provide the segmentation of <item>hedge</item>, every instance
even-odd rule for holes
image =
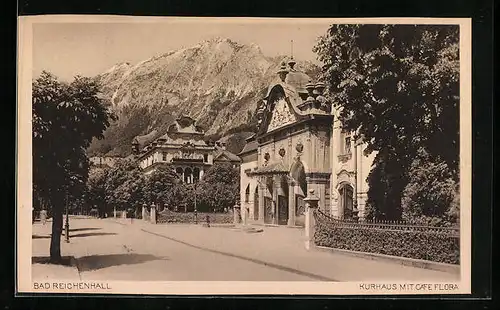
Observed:
[[[455,264],[459,264],[460,252],[460,237],[441,232],[404,231],[381,229],[339,227],[319,224],[316,227],[314,236],[315,244],[319,246],[355,251],[382,254],[416,259],[420,259],[444,263]]]
[[[157,219],[157,223],[195,223],[195,212],[176,212],[168,210],[163,211],[158,213]],[[212,213],[198,212],[197,215],[198,223],[206,223],[206,216],[209,215],[210,223],[219,224],[233,224],[233,213]]]

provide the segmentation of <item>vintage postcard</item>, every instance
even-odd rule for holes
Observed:
[[[342,19],[144,17],[47,15],[19,17],[18,41],[17,198],[17,293],[69,293],[178,295],[350,295],[471,294],[471,19],[396,18]]]

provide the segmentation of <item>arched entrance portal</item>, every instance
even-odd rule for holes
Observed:
[[[305,169],[303,164],[300,160],[296,160],[292,165],[290,171],[290,175],[293,181],[293,197],[289,200],[294,202],[294,213],[295,219],[293,225],[304,226],[305,222],[305,206],[304,199],[307,195],[307,185]]]
[[[254,219],[256,222],[259,218],[259,193],[258,186],[256,186],[254,193],[254,210],[253,215],[254,213]]]
[[[341,183],[339,187],[339,193],[340,205],[342,209],[342,214],[344,218],[348,219],[352,218],[353,214],[353,187],[348,183]]]

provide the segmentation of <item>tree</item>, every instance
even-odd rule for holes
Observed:
[[[456,200],[458,196],[458,185],[453,178],[450,170],[447,164],[443,161],[435,161],[429,157],[428,152],[424,149],[420,149],[418,156],[413,162],[410,169],[409,177],[409,181],[403,192],[402,204],[403,216],[406,220],[420,224],[436,226],[448,225],[455,223],[458,219],[456,210]]]
[[[108,175],[108,169],[98,167],[100,168],[91,168],[89,172],[89,176],[87,182],[87,202],[92,206],[97,206],[97,209],[101,218],[108,212],[108,204],[106,200],[106,183]]]
[[[60,241],[63,224],[63,209],[71,200],[81,195],[88,176],[89,166],[86,150],[93,138],[103,138],[103,132],[109,125],[109,120],[116,118],[108,109],[104,101],[98,97],[99,91],[99,85],[92,79],[77,76],[70,84],[59,82],[54,75],[44,71],[33,83],[32,92],[33,138],[33,178],[35,198],[39,198],[47,203],[51,209],[53,218],[50,251],[50,258],[53,263],[61,262]]]
[[[144,195],[144,188],[146,184],[145,178],[137,163],[131,160],[126,160],[119,162],[109,170],[106,180],[105,190],[106,192],[106,200],[109,205],[120,210],[125,210],[133,206],[136,208],[136,206],[146,203]]]
[[[200,203],[213,211],[220,211],[226,208],[232,208],[239,198],[239,188],[240,184],[239,179],[239,169],[235,168],[229,163],[217,163],[212,166],[205,174],[198,186],[198,196],[200,199]]]
[[[422,146],[429,151],[429,156],[445,162],[449,168],[455,180],[458,180],[459,102],[459,26],[441,25],[332,25],[326,34],[320,38],[314,49],[323,64],[322,75],[328,86],[328,93],[339,112],[338,116],[344,129],[356,133],[367,146],[366,153],[376,151],[375,166],[372,176],[368,178],[370,187],[368,194],[372,206],[384,206],[386,210],[399,208],[402,191],[406,185],[411,164]],[[382,202],[370,188],[376,188],[387,195]]]
[[[175,172],[171,167],[159,167],[149,175],[146,179],[144,191],[144,197],[148,202],[161,203],[165,205],[170,205],[173,201],[174,190],[176,185],[181,181],[178,176]]]

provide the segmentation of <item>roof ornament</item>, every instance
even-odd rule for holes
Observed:
[[[331,113],[331,104],[323,95],[326,87],[325,83],[321,82],[314,83],[311,81],[308,82],[305,87],[307,91],[307,99],[298,107],[304,111],[310,111],[315,113],[319,112],[323,114],[323,113],[327,113],[327,114]]]
[[[284,82],[286,77],[289,72],[286,67],[286,65],[284,61],[281,64],[280,70],[277,73],[281,81]]]
[[[291,57],[289,61],[288,60],[288,64],[289,66],[291,71],[295,71],[294,67],[296,63],[293,57],[293,40],[291,40]]]

